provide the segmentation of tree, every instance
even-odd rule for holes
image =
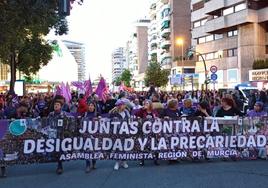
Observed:
[[[114,81],[114,84],[117,86],[121,85],[121,82],[125,82],[123,83],[128,87],[130,87],[130,83],[132,78],[132,75],[129,69],[124,69],[124,70],[121,74],[121,75],[117,77]]]
[[[122,72],[121,77],[121,81],[123,81],[126,86],[129,87],[130,87],[130,83],[132,78],[132,75],[129,69],[126,69]]]
[[[264,59],[266,60],[255,60],[253,63],[253,68],[254,70],[259,69],[267,69],[268,67],[268,59]]]
[[[152,84],[157,87],[159,87],[166,86],[169,80],[168,75],[169,77],[170,71],[171,70],[163,70],[162,71],[161,66],[158,62],[152,61],[147,68],[145,74],[145,78],[144,80],[147,87],[151,84]]]
[[[34,74],[43,66],[47,64],[52,57],[53,50],[49,43],[43,38],[48,34],[51,29],[55,29],[55,33],[59,35],[67,34],[68,30],[68,27],[65,15],[60,15],[59,12],[58,0],[51,0],[47,1],[39,0],[4,0],[0,2],[0,60],[2,63],[9,64],[11,72],[10,89],[9,93],[14,93],[14,85],[16,78],[16,71],[18,70],[27,75]]]
[[[119,76],[117,77],[116,78],[113,83],[115,86],[120,86],[121,82],[121,77]]]

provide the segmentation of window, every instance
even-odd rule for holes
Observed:
[[[227,50],[227,56],[230,57],[237,56],[237,48],[233,48],[235,49],[231,49]]]
[[[209,60],[214,59],[214,53],[208,53],[207,55],[206,53],[206,58],[204,59]]]
[[[206,42],[209,42],[214,40],[214,35],[210,35],[206,36]]]
[[[170,10],[170,8],[167,8],[163,10],[162,15],[162,19],[165,17],[169,16]]]
[[[237,36],[238,35],[238,31],[236,30],[234,30],[233,33],[234,36]]]
[[[192,11],[194,11],[204,8],[204,1],[201,1],[192,5]]]
[[[207,18],[202,20],[201,19],[201,24],[202,26],[205,25],[206,21],[207,23]]]
[[[237,82],[238,78],[237,80],[238,73],[237,75],[237,69],[229,69],[228,71],[227,69],[228,81],[229,82]]]
[[[202,57],[199,55],[198,56],[198,61],[203,61]]]
[[[236,5],[235,8],[235,12],[236,12],[246,9],[247,7],[246,3],[241,3],[243,4]]]
[[[224,10],[223,11],[223,16],[224,16],[234,13],[234,7],[229,7],[231,8],[228,8]]]
[[[206,41],[206,37],[202,37],[198,39],[198,44],[205,43]]]
[[[169,28],[170,26],[170,21],[164,21],[162,24],[161,30],[162,29],[163,30]]]
[[[193,26],[195,27],[193,28],[199,27],[205,25],[206,21],[207,23],[207,18],[194,22]]]
[[[215,40],[223,39],[221,38],[223,38],[223,34],[215,34],[215,38],[214,36]]]
[[[196,21],[198,22],[194,22],[194,28],[201,26],[201,25],[200,21]]]
[[[238,35],[238,31],[236,30],[232,30],[234,31],[229,31],[227,34],[228,37],[237,36]]]

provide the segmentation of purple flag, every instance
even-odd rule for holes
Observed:
[[[62,95],[65,99],[67,103],[69,103],[71,99],[70,87],[69,89],[66,87],[69,87],[69,85],[67,82],[66,86],[62,81],[61,85]]]
[[[54,96],[58,95],[62,95],[62,90],[59,85],[57,86],[56,87],[55,91]]]
[[[100,99],[104,100],[104,93],[106,92],[107,88],[105,80],[102,76],[100,80],[100,81],[97,87],[95,93],[96,91],[96,93]]]
[[[86,97],[89,97],[92,93],[93,89],[92,88],[91,80],[90,79],[84,82],[85,89],[85,93]]]
[[[70,102],[72,98],[70,86],[68,83],[68,81],[66,85],[66,90],[67,94],[68,102]]]
[[[84,90],[84,83],[82,82],[77,81],[75,82],[70,83],[72,84],[72,85],[80,90]]]

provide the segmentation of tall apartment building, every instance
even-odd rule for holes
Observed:
[[[268,57],[268,0],[191,0],[191,6],[192,12],[191,16],[192,28],[192,41],[196,51],[202,54],[205,59],[208,68],[213,65],[218,66],[218,87],[231,87],[238,83],[249,81],[249,71],[252,67],[254,60]],[[196,66],[196,71],[201,74],[204,74],[204,68],[201,56],[199,56]]]
[[[191,12],[190,8],[191,2],[190,0],[151,0],[150,15],[151,23],[149,29],[149,55],[156,57],[161,64],[164,69],[170,69],[173,67],[181,66],[178,61],[181,57],[185,55],[186,51],[191,45],[191,31],[190,33],[191,25]],[[183,41],[183,45],[179,46],[176,45],[176,39],[180,37]]]
[[[137,21],[136,26],[136,30],[137,48],[138,66],[138,73],[141,74],[145,72],[148,65],[148,26],[150,22],[150,20],[146,19],[141,19]]]
[[[134,30],[129,39],[126,46],[126,53],[127,61],[129,65],[129,68],[132,73],[133,76],[132,81],[132,86],[136,88],[140,88],[144,87],[144,74],[147,68],[148,64],[148,27],[150,23],[150,19],[141,19],[136,22],[134,26]]]
[[[78,68],[78,81],[83,81],[89,78],[86,78],[86,69],[85,52],[85,47],[83,43],[80,43],[71,41],[63,40],[63,42],[69,50],[74,57],[76,62],[77,62]]]
[[[115,81],[117,77],[119,77],[122,73],[124,69],[128,68],[128,66],[126,62],[126,60],[125,49],[122,47],[118,47],[120,48],[115,49],[112,54],[112,81]]]
[[[138,65],[137,44],[137,37],[136,33],[133,33],[127,42],[126,49],[126,59],[128,67],[131,72],[133,76],[134,77],[135,77],[139,74],[138,69]]]

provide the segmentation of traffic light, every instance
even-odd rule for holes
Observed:
[[[70,8],[71,8],[70,4],[70,0],[59,0],[59,14],[65,16],[69,16],[70,14]]]

